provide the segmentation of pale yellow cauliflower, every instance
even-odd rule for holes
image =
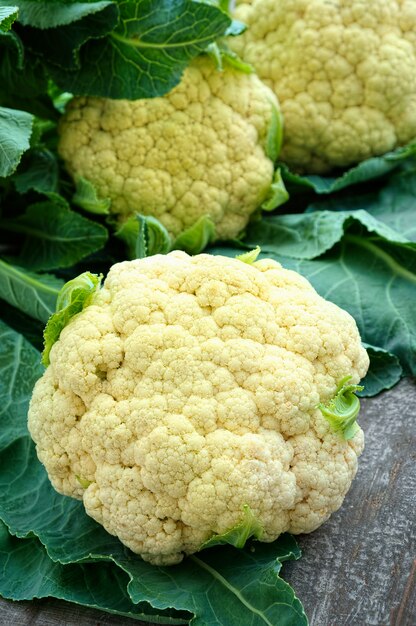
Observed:
[[[123,219],[135,212],[158,218],[174,239],[203,216],[209,216],[215,225],[217,238],[234,238],[244,229],[251,215],[268,198],[273,180],[273,159],[277,157],[281,134],[280,113],[275,95],[253,74],[247,74],[227,66],[221,73],[209,56],[204,56],[193,61],[184,74],[181,83],[164,97],[131,101],[78,97],[72,100],[60,126],[59,152],[73,177],[81,176],[93,183],[100,195],[112,199],[111,211]]]
[[[94,295],[92,303],[70,321],[50,352],[50,365],[36,385],[29,410],[29,429],[54,487],[63,494],[82,499],[87,513],[146,561],[169,565],[198,550],[205,541],[239,524],[248,506],[263,531],[262,541],[272,541],[285,531],[300,533],[314,530],[339,508],[355,474],[364,439],[360,428],[349,442],[333,430],[317,406],[319,402],[327,403],[334,395],[339,381],[349,375],[356,384],[368,369],[368,356],[362,347],[355,322],[349,314],[319,296],[305,278],[271,260],[260,260],[251,265],[227,257],[173,253],[113,265],[101,290]]]
[[[230,40],[230,46],[255,68],[262,79],[278,95],[285,123],[285,139],[281,158],[298,171],[323,174],[332,168],[348,166],[372,156],[383,154],[416,138],[416,1],[411,0],[253,0],[239,3],[234,16],[249,25],[246,33]]]

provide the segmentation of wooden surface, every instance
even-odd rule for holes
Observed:
[[[298,538],[304,554],[299,562],[286,564],[283,569],[284,576],[292,584],[305,607],[311,626],[416,626],[416,384],[406,379],[394,389],[375,398],[363,401],[360,422],[366,433],[366,446],[357,476],[341,510],[332,516],[330,520],[314,533]],[[110,615],[54,600],[12,603],[0,599],[0,624],[15,626],[131,626],[142,622]],[[230,623],[221,626],[239,626]]]

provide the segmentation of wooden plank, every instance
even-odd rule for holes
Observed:
[[[416,384],[406,379],[399,386],[375,398],[364,401],[360,422],[366,434],[366,445],[356,478],[342,508],[322,527],[310,535],[300,537],[299,542],[304,555],[298,563],[286,565],[283,570],[286,579],[293,585],[304,605],[312,626],[416,626],[416,578],[415,574],[416,536]]]
[[[416,626],[416,384],[406,379],[395,388],[375,398],[364,401],[360,421],[366,433],[366,445],[357,476],[342,508],[325,524],[312,534],[298,537],[305,556],[298,562],[285,564],[283,574],[292,585],[303,602],[312,626]],[[54,600],[14,603],[0,600],[0,624],[15,626],[130,626],[144,623]],[[218,626],[238,626],[230,623]]]

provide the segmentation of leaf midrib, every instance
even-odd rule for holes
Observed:
[[[380,260],[383,262],[391,269],[395,276],[399,276],[411,282],[416,284],[416,275],[403,267],[390,255],[375,244],[361,237],[354,235],[348,234],[344,236],[344,240],[348,241],[366,249],[372,253]]]
[[[204,562],[194,555],[191,555],[189,558],[194,561],[197,565],[208,572],[213,578],[217,580],[236,596],[241,603],[253,613],[259,616],[264,622],[268,626],[274,626],[261,611],[252,606],[242,595],[240,591],[234,587],[217,571]]]
[[[31,276],[21,271],[17,268],[4,262],[4,261],[0,259],[0,269],[4,270],[4,275],[11,275],[16,277],[21,283],[25,285],[29,285],[33,287],[37,290],[52,294],[57,296],[59,292],[59,289],[54,288],[40,281],[38,281]]]
[[[111,32],[109,37],[123,44],[134,48],[165,49],[169,49],[184,48],[197,45],[200,46],[211,43],[213,39],[212,34],[203,38],[189,40],[173,43],[169,43],[163,42],[159,43],[145,42],[139,38],[129,38],[114,32]]]
[[[66,237],[54,234],[50,234],[46,231],[37,229],[17,222],[11,222],[7,224],[0,222],[0,226],[4,226],[9,231],[21,233],[45,240],[50,241],[63,243],[82,242],[84,241],[86,237],[85,233],[78,236],[68,236]],[[87,238],[92,239],[97,238],[97,233],[96,235],[89,233]]]

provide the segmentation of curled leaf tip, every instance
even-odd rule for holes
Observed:
[[[345,376],[339,383],[334,397],[326,404],[321,403],[317,406],[329,423],[334,432],[340,432],[345,440],[351,439],[358,432],[359,427],[356,421],[360,408],[360,400],[354,393],[364,390],[362,386],[349,383],[351,376]]]
[[[57,298],[56,311],[49,319],[44,331],[44,349],[42,355],[42,363],[46,368],[49,364],[49,357],[51,349],[54,344],[59,338],[61,332],[69,322],[73,316],[80,312],[91,303],[93,296],[100,287],[102,275],[97,275],[89,272],[85,272],[77,277],[67,282],[60,291]]]
[[[254,249],[236,256],[236,259],[245,263],[251,265],[256,261],[261,251],[261,250],[260,246],[256,246]]]

